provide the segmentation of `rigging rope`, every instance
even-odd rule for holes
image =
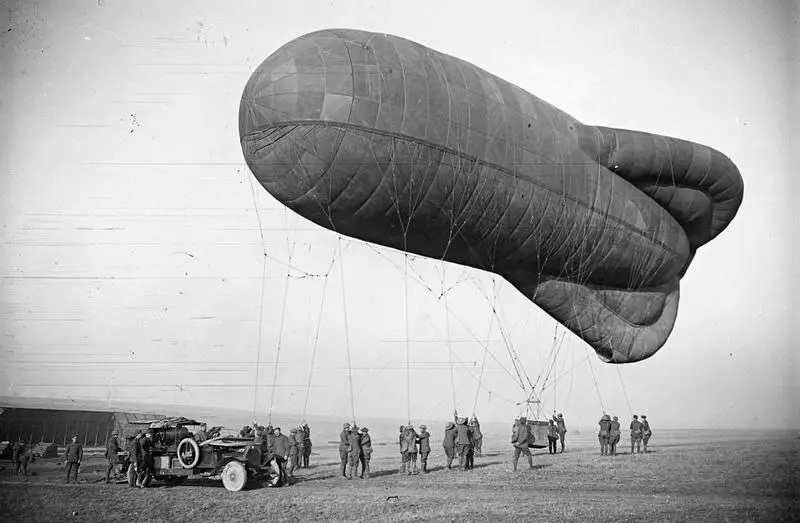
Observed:
[[[407,416],[410,424],[411,419],[411,390],[410,367],[410,355],[409,332],[408,305],[408,281],[407,277],[408,255],[407,251],[404,250],[405,298],[404,302],[405,310],[405,346],[406,358],[407,398]]]
[[[266,250],[262,224],[256,198],[255,190],[252,181],[252,176],[246,175],[248,179],[260,233],[262,253],[263,253],[262,264],[261,292],[260,296],[259,321],[257,340],[257,353],[255,373],[255,378],[253,394],[253,418],[255,421],[257,410],[257,395],[259,383],[259,374],[261,363],[261,356],[264,300],[266,276],[266,262],[268,256]]]
[[[302,418],[305,419],[310,394],[311,384],[314,366],[318,345],[325,299],[328,282],[328,275],[326,274],[323,285],[321,302],[318,317],[317,325],[311,359],[304,403]],[[335,254],[331,261],[331,264],[328,270],[329,274],[335,261]]]
[[[620,381],[629,411],[629,412],[632,416],[633,412],[629,399],[625,386],[624,382],[622,378],[621,371],[618,365],[617,364],[616,368]]]
[[[479,379],[478,386],[476,390],[475,398],[472,411],[474,416],[477,408],[477,404],[479,397],[480,390],[485,367],[487,353],[487,349],[484,348],[480,374]],[[492,308],[494,312],[496,308],[496,301],[497,297],[496,286],[496,278],[492,276],[493,296]],[[494,313],[490,318],[490,323],[487,334],[487,339],[485,347],[488,347],[491,340],[491,334],[495,316]]]
[[[272,389],[269,409],[267,414],[268,420],[268,425],[271,425],[271,417],[274,406],[275,395],[282,342],[282,337],[284,325],[286,308],[286,304],[288,300],[288,291],[291,269],[287,267],[287,272],[285,284],[281,316],[278,339],[276,354],[275,365],[272,384]],[[291,262],[295,245],[293,243],[289,250],[288,261],[288,265],[291,266]]]
[[[457,411],[457,406],[455,386],[453,362],[453,353],[450,328],[449,315],[445,312],[446,325],[446,337],[448,350],[450,369],[450,379],[453,405],[453,409]],[[444,290],[444,285],[446,282],[446,266],[444,260],[441,260],[442,268],[442,289]],[[447,293],[443,292],[442,298],[443,296],[445,311],[446,311],[448,308]]]
[[[341,283],[342,287],[342,298],[345,336],[346,342],[346,357],[348,372],[348,377],[352,419],[354,424],[356,420],[354,402],[353,385],[351,359],[350,342],[347,314],[347,309],[345,291],[344,262],[341,244],[341,235],[337,233],[338,239],[339,262]]]

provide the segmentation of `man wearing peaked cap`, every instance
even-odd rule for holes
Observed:
[[[361,432],[361,463],[362,467],[361,478],[370,478],[370,462],[372,451],[371,437],[369,434],[369,429],[366,427],[362,427]]]
[[[451,466],[455,456],[455,454],[457,433],[454,422],[448,422],[445,427],[445,433],[443,441],[443,446],[447,459],[447,469],[452,470]]]
[[[420,432],[417,439],[419,446],[421,470],[422,474],[427,474],[427,460],[431,450],[430,443],[430,434],[427,430],[426,425],[420,425]]]
[[[118,431],[114,430],[106,443],[106,449],[105,456],[107,460],[107,469],[105,481],[107,483],[111,483],[110,477],[112,471],[118,462],[118,452],[120,451],[120,447],[118,439]]]
[[[340,458],[340,471],[343,478],[347,478],[346,472],[349,453],[349,443],[350,423],[344,423],[343,428],[340,434],[339,450]]]

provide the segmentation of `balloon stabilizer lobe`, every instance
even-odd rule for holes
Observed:
[[[545,311],[589,343],[604,361],[619,363],[639,361],[653,355],[667,340],[676,319],[680,280],[698,248],[718,235],[732,220],[742,200],[743,184],[736,166],[721,153],[703,145],[647,133],[585,125],[537,97],[469,63],[391,35],[336,29],[312,33],[290,42],[268,57],[251,76],[242,96],[239,118],[241,142],[247,164],[259,182],[279,201],[319,225],[353,237],[413,253],[491,271],[504,277]]]

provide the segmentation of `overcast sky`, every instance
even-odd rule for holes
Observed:
[[[788,167],[798,162],[798,8],[794,1],[534,2],[331,1],[323,2],[187,2],[78,0],[67,2],[12,1],[0,15],[0,214],[3,226],[0,235],[0,395],[152,402],[254,408],[260,417],[270,408],[299,418],[303,413],[405,417],[417,422],[447,418],[454,407],[494,422],[514,418],[524,398],[510,356],[516,353],[531,381],[547,382],[542,397],[545,412],[556,409],[577,424],[593,424],[604,411],[626,418],[644,412],[656,427],[800,427],[798,333],[797,177]],[[500,278],[474,270],[416,257],[405,272],[402,254],[337,236],[289,212],[252,180],[242,158],[237,128],[238,102],[247,79],[261,61],[286,42],[308,32],[335,26],[391,33],[476,64],[551,103],[585,123],[647,131],[695,141],[721,150],[737,164],[745,181],[744,203],[727,231],[699,251],[682,284],[678,319],[668,343],[650,360],[625,366],[605,365],[582,343]],[[348,378],[348,345],[353,396]]]

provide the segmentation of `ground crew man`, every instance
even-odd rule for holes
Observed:
[[[361,445],[358,427],[354,423],[348,435],[348,448],[347,446],[348,456],[349,470],[347,474],[347,479],[352,479],[354,474],[358,475],[358,466],[360,462],[361,454]]]
[[[361,439],[360,443],[361,447],[361,455],[362,469],[361,478],[370,478],[370,463],[371,455],[373,451],[371,441],[371,436],[369,435],[367,426],[361,429]]]
[[[136,479],[135,486],[140,486],[138,474],[142,467],[141,460],[141,444],[142,432],[140,429],[130,443],[129,454],[129,467],[132,467],[134,472],[136,475]],[[135,485],[129,485],[132,487]]]
[[[430,443],[430,434],[427,430],[426,425],[420,425],[420,433],[418,436],[417,441],[419,445],[421,473],[427,474],[427,460],[431,450]]]
[[[289,477],[292,477],[294,471],[298,464],[299,449],[298,446],[298,431],[295,427],[290,430],[289,443],[289,467],[287,473]]]
[[[455,455],[456,448],[457,430],[453,422],[447,422],[445,429],[445,433],[443,441],[443,446],[447,459],[447,469],[452,470],[451,466]]]
[[[649,423],[647,420],[645,415],[641,415],[642,436],[643,450],[645,453],[648,452],[647,448],[648,442],[652,434]]]
[[[482,442],[483,436],[480,427],[480,423],[474,415],[470,423],[470,427],[472,431],[474,444],[474,454],[480,457],[482,452]]]
[[[110,476],[112,471],[116,466],[118,462],[118,452],[120,451],[120,447],[118,439],[118,432],[114,431],[106,443],[106,449],[105,456],[107,461],[106,484],[111,482]]]
[[[141,467],[139,470],[139,475],[137,485],[141,488],[145,488],[152,466],[152,432],[148,430],[140,439]]]
[[[559,436],[558,429],[557,425],[554,419],[550,419],[548,427],[548,448],[550,454],[556,454],[557,450],[557,444],[559,440]]]
[[[611,419],[609,415],[604,413],[599,422],[599,429],[598,436],[600,444],[601,450],[601,455],[608,455],[609,451],[610,431]]]
[[[471,439],[470,430],[466,418],[459,418],[456,411],[454,411],[454,416],[456,424],[457,434],[456,443],[459,456],[459,466],[461,470],[466,470],[468,454],[471,446]]]
[[[405,428],[405,430],[402,435],[401,451],[403,451],[406,461],[406,474],[410,475],[418,473],[417,468],[417,441],[418,435],[411,424],[408,424]]]
[[[24,445],[20,440],[14,443],[12,451],[12,460],[15,465],[15,474],[18,475],[21,469],[21,459],[24,452]]]
[[[290,448],[290,442],[288,437],[281,433],[280,427],[274,427],[273,432],[274,437],[273,444],[273,449],[275,460],[285,468],[285,464],[289,456]]]
[[[561,452],[564,453],[565,440],[565,436],[567,431],[562,413],[559,413],[556,419],[556,423],[558,428],[560,442]]]
[[[633,414],[633,419],[630,425],[631,451],[630,451],[632,455],[635,447],[638,454],[640,451],[640,445],[642,438],[642,426],[638,419],[638,415]]]
[[[74,469],[74,477],[76,484],[78,481],[78,474],[83,455],[83,450],[82,445],[78,443],[78,439],[77,435],[74,435],[71,442],[67,446],[65,450],[65,457],[66,479],[65,483],[69,483],[71,473]]]
[[[310,436],[310,428],[304,420],[302,426],[304,435],[303,442],[303,464],[304,468],[308,468],[309,466],[310,457],[312,448],[312,444]]]
[[[468,435],[470,442],[469,446],[467,449],[467,454],[465,470],[472,470],[474,467],[475,445],[474,433],[471,425],[468,425],[469,429],[470,429]]]
[[[610,441],[609,441],[611,456],[616,455],[616,446],[620,440],[621,434],[620,424],[617,416],[614,416],[611,422],[610,427],[610,435],[609,433]]]
[[[305,434],[302,425],[295,430],[296,434],[295,438],[298,458],[297,468],[303,468],[303,465],[305,453]]]
[[[349,443],[350,423],[343,423],[343,429],[340,434],[339,450],[341,466],[341,473],[342,477],[347,478],[346,471],[347,466],[349,451]]]
[[[33,449],[25,446],[23,442],[19,441],[14,445],[12,458],[15,464],[15,472],[18,476],[22,470],[23,475],[27,477],[28,468],[28,464],[34,461]]]
[[[399,434],[398,441],[400,450],[401,458],[401,468],[400,473],[403,474],[405,473],[406,465],[407,458],[406,453],[403,449],[404,447],[403,438],[405,429],[405,425],[400,425],[399,430]]]
[[[514,447],[513,470],[516,471],[519,457],[522,453],[526,455],[531,469],[533,468],[532,457],[529,447],[529,443],[532,438],[527,425],[527,421],[525,417],[520,417],[518,426],[517,425],[512,437],[512,443]]]

